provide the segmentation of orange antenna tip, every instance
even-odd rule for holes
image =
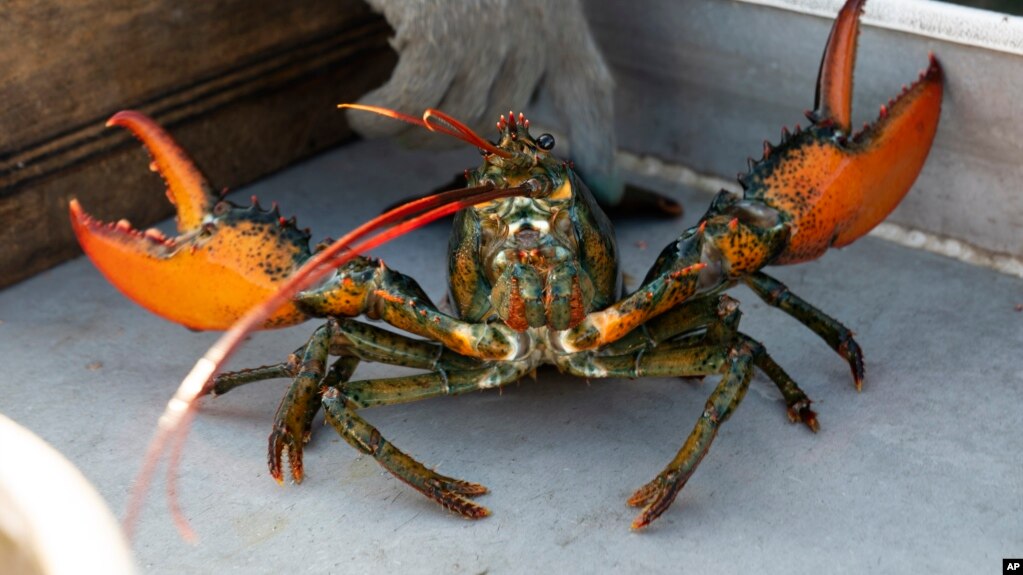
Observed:
[[[390,109],[382,107],[368,105],[349,103],[342,103],[337,106],[340,109],[353,109],[373,113],[422,127],[427,127],[423,121],[418,118]]]

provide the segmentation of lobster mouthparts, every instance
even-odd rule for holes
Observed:
[[[276,209],[262,210],[254,199],[251,207],[244,208],[217,198],[203,175],[171,137],[149,118],[139,112],[123,111],[112,117],[107,125],[125,127],[141,140],[152,156],[151,169],[160,173],[167,185],[167,196],[177,209],[178,237],[168,238],[154,228],[143,232],[136,230],[124,219],[114,224],[103,223],[88,215],[75,199],[69,205],[73,230],[84,251],[107,279],[129,298],[161,317],[197,330],[223,330],[228,328],[249,309],[265,300],[276,291],[278,285],[309,257],[308,233],[297,229],[293,220],[282,219]],[[302,322],[306,317],[289,302],[276,310],[265,323],[264,327],[282,327]]]

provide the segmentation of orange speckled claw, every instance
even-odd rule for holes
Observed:
[[[828,248],[845,246],[869,232],[893,210],[913,185],[929,153],[938,125],[943,94],[941,66],[932,54],[928,67],[910,87],[881,107],[878,119],[853,135],[850,124],[854,67],[860,16],[867,0],[848,0],[836,20],[821,62],[814,110],[807,115],[812,124],[808,130],[785,136],[779,146],[766,148],[764,157],[742,180],[748,196],[760,199],[786,216],[793,230],[789,244],[773,263],[778,264],[796,263],[816,258]]]
[[[276,210],[264,211],[255,203],[247,209],[217,199],[206,179],[172,138],[152,120],[139,112],[125,111],[112,116],[107,125],[125,127],[141,140],[152,156],[151,169],[160,173],[167,185],[167,196],[177,209],[178,237],[168,238],[154,228],[143,232],[133,229],[126,219],[107,225],[89,216],[75,199],[69,205],[73,229],[82,248],[107,279],[128,297],[157,315],[193,329],[226,330],[250,308],[268,298],[280,282],[309,257],[308,235],[280,217]],[[263,327],[280,327],[301,322],[306,317],[289,303],[276,310]]]

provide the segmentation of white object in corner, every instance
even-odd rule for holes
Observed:
[[[0,573],[43,575],[67,575],[87,573],[128,574],[135,572],[129,550],[118,523],[101,498],[82,474],[64,457],[40,438],[8,418],[0,414],[0,442],[3,457],[0,461]]]

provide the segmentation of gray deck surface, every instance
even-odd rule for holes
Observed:
[[[474,523],[449,514],[384,472],[372,459],[358,454],[328,428],[319,427],[306,452],[307,480],[300,486],[278,487],[265,469],[266,437],[286,381],[256,383],[204,404],[188,442],[180,474],[181,502],[201,541],[192,547],[176,536],[159,482],[149,498],[133,545],[141,571],[156,573],[509,573],[568,572],[777,573],[997,573],[1003,557],[1023,556],[1023,312],[1023,281],[869,238],[810,264],[771,270],[800,295],[856,330],[868,363],[864,392],[855,393],[846,363],[799,323],[742,289],[733,291],[745,310],[743,330],[760,340],[815,401],[822,427],[818,435],[788,422],[779,392],[759,373],[742,405],[724,427],[709,454],[671,509],[643,534],[628,531],[634,513],[625,499],[663,467],[687,436],[714,384],[672,379],[582,381],[548,371],[502,390],[372,410],[363,413],[394,443],[441,472],[485,484],[493,491],[481,499],[494,516]],[[118,294],[85,259],[76,260],[0,293],[0,411],[34,431],[72,459],[120,515],[158,416],[179,381],[216,335],[193,333],[148,314]],[[477,160],[475,152],[409,153],[382,143],[361,143],[326,154],[240,192],[235,201],[257,193],[266,205],[276,200],[317,236],[337,236],[401,198],[427,191]],[[632,278],[641,278],[661,248],[704,211],[708,197],[673,189],[689,208],[684,221],[628,220],[617,227],[623,267]],[[442,297],[447,226],[435,224],[376,252],[392,266],[417,278],[431,296]],[[280,361],[315,327],[311,324],[253,337],[231,365],[243,367]],[[398,374],[392,367],[363,364],[359,377]],[[164,202],[154,177],[153,197]]]

